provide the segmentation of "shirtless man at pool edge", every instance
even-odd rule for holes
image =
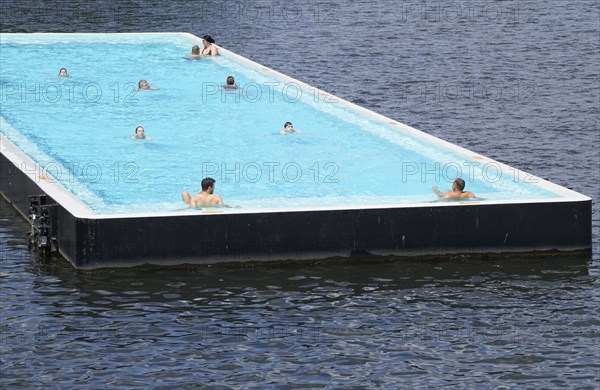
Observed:
[[[441,200],[465,199],[468,198],[477,198],[472,192],[468,191],[463,191],[465,186],[465,182],[462,178],[458,178],[454,180],[452,186],[452,190],[445,193],[440,192],[437,186],[433,186],[432,189]]]
[[[222,199],[220,195],[214,193],[214,186],[215,180],[212,178],[204,178],[201,183],[202,191],[197,194],[192,196],[187,192],[182,192],[182,199],[185,203],[190,205],[190,208],[202,207],[211,206],[223,206],[224,204]]]

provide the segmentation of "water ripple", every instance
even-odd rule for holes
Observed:
[[[202,267],[78,272],[59,258],[45,259],[27,250],[26,225],[5,201],[0,199],[0,388],[100,387],[123,388],[369,388],[597,388],[599,378],[598,347],[600,316],[598,297],[600,213],[593,214],[593,259],[551,256],[533,259],[512,256],[500,261],[472,259],[431,264],[407,262],[377,264],[243,268]],[[223,46],[275,69],[429,133],[592,196],[597,204],[599,193],[598,82],[600,60],[597,1],[527,3],[493,2],[505,12],[495,19],[472,3],[473,12],[455,20],[436,12],[433,1],[425,14],[405,7],[419,4],[363,1],[335,3],[290,3],[274,0],[265,9],[263,2],[221,2],[199,10],[197,2],[106,2],[106,6],[77,1],[61,6],[23,1],[4,4],[0,26],[2,32],[187,31],[201,36],[209,31]],[[129,22],[141,11],[145,16],[143,24]],[[293,8],[302,10],[302,18],[292,18]],[[519,13],[511,12],[510,6],[522,6]],[[272,15],[249,12],[269,9]]]

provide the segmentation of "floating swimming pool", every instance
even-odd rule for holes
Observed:
[[[77,266],[88,267],[144,263],[314,259],[361,253],[389,255],[451,254],[466,250],[478,252],[527,250],[526,236],[516,239],[507,231],[490,246],[481,238],[480,210],[513,208],[512,221],[527,218],[532,209],[544,209],[543,215],[577,203],[574,221],[557,220],[555,224],[573,223],[576,238],[556,238],[565,232],[532,232],[532,250],[555,249],[585,249],[591,247],[591,199],[579,194],[408,127],[221,49],[221,55],[196,61],[183,58],[200,39],[187,33],[153,34],[1,34],[0,67],[2,159],[2,193],[25,214],[29,210],[28,195],[45,194],[57,212],[53,220],[55,235],[48,240]],[[181,191],[198,192],[201,178],[209,176],[217,179],[216,192],[224,197],[227,208],[188,209],[181,199]],[[431,186],[448,189],[455,177],[463,177],[478,199],[459,202],[438,202]],[[457,218],[474,217],[475,225],[449,243],[440,229],[451,214]],[[137,125],[142,125],[153,140],[131,140]],[[160,90],[134,91],[140,79],[146,79]],[[287,135],[279,134],[287,120],[302,132]],[[237,89],[229,91],[222,86],[229,75],[235,76]],[[71,77],[57,77],[60,68],[66,68]],[[523,212],[523,204],[531,205],[529,212]]]

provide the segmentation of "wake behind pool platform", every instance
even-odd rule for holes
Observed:
[[[340,259],[419,258],[562,251],[591,252],[592,201],[588,197],[447,142],[329,94],[223,49],[217,58],[188,61],[182,58],[192,45],[202,43],[200,38],[184,33],[153,33],[149,34],[1,34],[0,70],[3,108],[0,120],[0,193],[31,223],[30,240],[40,250],[58,252],[78,268],[118,267],[145,264],[201,264]],[[108,81],[77,67],[78,63],[59,56],[70,45],[78,45],[76,53],[90,46],[97,52],[115,52],[122,57],[101,59],[120,63]],[[181,189],[197,191],[202,176],[215,176],[217,189],[229,207],[189,209],[180,200]],[[456,201],[437,201],[431,189],[434,184],[445,190],[455,176],[467,177],[467,188],[481,197]],[[131,124],[118,122],[136,115],[146,118],[145,128],[157,141],[140,143],[130,139]],[[47,45],[50,68],[39,75],[41,64],[23,66],[33,45]],[[193,119],[175,110],[208,109],[225,128],[219,129],[209,121],[199,128]],[[152,50],[153,67],[123,55],[141,45]],[[162,89],[130,95],[129,84],[143,77]],[[220,82],[233,73],[242,87],[237,95],[221,91]],[[276,133],[288,118],[303,131],[298,136],[283,136]],[[50,71],[67,61],[73,78],[60,80]],[[90,110],[103,129],[83,134],[90,125],[83,114]],[[195,155],[198,163],[194,168],[183,168]],[[131,74],[117,74],[120,68],[130,69]]]

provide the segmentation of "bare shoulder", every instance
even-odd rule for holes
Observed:
[[[223,205],[223,201],[221,196],[217,194],[214,194],[213,197],[213,203],[216,205]]]
[[[461,197],[461,195],[451,191],[447,191],[442,197],[442,200],[446,200],[457,199]]]

